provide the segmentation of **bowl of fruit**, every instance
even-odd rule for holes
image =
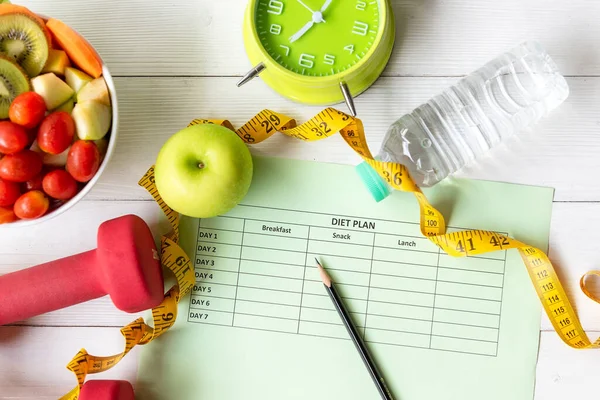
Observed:
[[[118,118],[115,86],[109,71],[94,48],[80,35],[61,21],[37,15],[26,8],[11,4],[0,4],[0,227],[32,225],[54,217],[70,208],[87,194],[95,184],[104,170],[115,148]]]

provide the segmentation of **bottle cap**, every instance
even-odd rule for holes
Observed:
[[[372,167],[366,162],[362,162],[362,163],[356,166],[356,171],[365,185],[368,189],[375,200],[379,202],[386,198],[390,194],[390,190],[388,185]]]

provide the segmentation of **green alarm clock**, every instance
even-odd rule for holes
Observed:
[[[388,0],[251,0],[247,6],[243,29],[245,48],[253,67],[238,83],[239,87],[259,75],[269,86],[282,95],[298,102],[319,105],[328,105],[346,101],[352,114],[356,115],[353,99],[372,85],[383,71],[391,55],[395,37],[395,26],[392,9]]]

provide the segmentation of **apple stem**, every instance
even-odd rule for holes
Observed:
[[[206,165],[202,162],[199,162],[198,167],[199,169],[203,169],[205,166]]]

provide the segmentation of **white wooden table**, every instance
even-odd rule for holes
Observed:
[[[593,0],[393,0],[398,26],[397,43],[393,57],[382,78],[356,102],[374,151],[378,148],[389,123],[498,54],[527,39],[539,40],[559,64],[572,89],[569,100],[533,131],[493,152],[489,158],[463,172],[463,176],[555,187],[556,192],[549,252],[589,334],[595,339],[600,333],[600,306],[586,299],[577,287],[580,274],[600,263],[595,226],[600,223],[600,134],[600,2]],[[60,18],[84,34],[97,47],[116,78],[121,118],[117,152],[104,175],[88,197],[71,211],[35,228],[0,230],[0,275],[95,247],[96,229],[101,222],[130,212],[141,216],[160,234],[165,227],[158,208],[135,183],[153,162],[164,140],[196,117],[226,117],[239,126],[262,108],[271,108],[305,121],[320,109],[295,104],[278,96],[257,79],[239,90],[234,84],[250,66],[243,50],[241,27],[245,0],[24,0],[20,2],[37,12]],[[120,352],[124,343],[118,329],[135,317],[118,311],[105,298],[28,320],[16,326],[0,327],[0,399],[56,399],[75,385],[74,376],[64,367],[81,347],[98,356]],[[562,343],[543,316],[535,399],[555,400],[580,397],[597,398],[597,379],[600,368],[600,351],[574,351]],[[280,136],[253,148],[255,154],[352,164],[359,161],[338,136],[317,144],[307,144]],[[115,378],[135,381],[138,354],[136,350],[113,370],[91,378]]]

